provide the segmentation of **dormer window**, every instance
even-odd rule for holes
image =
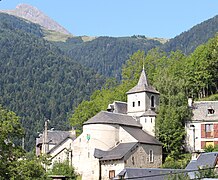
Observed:
[[[215,112],[215,110],[211,107],[209,107],[208,110],[208,115],[216,113]]]

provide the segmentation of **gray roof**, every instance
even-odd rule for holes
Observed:
[[[151,92],[157,94],[158,94],[160,93],[151,86],[150,85],[149,83],[145,72],[144,69],[142,71],[137,85],[128,91],[127,94],[129,94],[139,92]]]
[[[218,155],[218,152],[211,152],[209,153],[204,153],[200,154],[198,158],[196,159],[198,160],[194,160],[190,161],[191,162],[187,165],[186,169],[193,170],[191,169],[197,170],[199,166],[200,167],[206,166],[213,167],[215,166]]]
[[[116,160],[124,158],[128,153],[129,152],[136,146],[137,142],[133,142],[135,143],[121,143],[117,146],[116,146],[110,150],[107,151],[103,151],[99,149],[95,149],[94,156],[99,159],[103,161],[104,160]]]
[[[141,128],[142,127],[140,123],[136,121],[133,117],[128,115],[115,113],[103,111],[101,111],[96,115],[88,120],[89,121],[84,122],[84,125],[93,124],[115,124],[128,126],[139,127]]]
[[[76,138],[74,137],[73,137],[71,132],[69,131],[60,131],[52,130],[48,130],[48,134],[47,139],[48,137],[48,141],[50,144],[54,144],[56,145],[63,141],[64,140],[68,137]],[[43,136],[39,137],[41,138],[37,138],[36,146],[40,144],[42,144],[43,140]]]
[[[212,120],[212,121],[214,120],[218,120],[218,101],[196,101],[198,102],[194,102],[192,108],[193,116],[193,120]],[[210,109],[210,108],[214,109],[214,114],[208,114],[208,109]]]
[[[156,112],[150,109],[146,110],[148,111],[144,111],[146,112],[141,115],[142,116],[157,116]]]
[[[139,142],[142,143],[148,144],[159,145],[161,146],[162,144],[154,137],[143,131],[143,130],[139,128],[129,127],[123,126],[121,127],[125,130]]]
[[[169,178],[173,175],[171,174],[177,174],[183,172],[185,173],[185,170],[177,169],[170,169],[152,168],[126,168],[120,172],[114,179],[119,179],[120,177],[124,177],[126,179],[131,179],[138,180],[136,179],[145,180],[164,180]]]
[[[208,153],[204,153],[200,154],[198,158],[196,159],[198,160],[194,160],[190,161],[190,162],[185,169],[188,170],[198,170],[199,167],[214,167],[216,164],[217,159],[218,155],[218,152],[212,152]],[[194,178],[196,172],[190,172],[189,174],[190,178]]]

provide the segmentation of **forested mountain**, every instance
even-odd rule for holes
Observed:
[[[216,16],[195,26],[189,30],[171,39],[167,42],[163,44],[156,40],[149,39],[144,36],[120,37],[99,37],[91,41],[83,42],[81,37],[74,37],[69,39],[65,42],[59,42],[55,44],[57,45],[69,55],[75,58],[78,62],[94,69],[99,73],[111,77],[115,77],[119,79],[121,78],[121,70],[122,66],[125,62],[132,54],[138,50],[142,50],[146,53],[151,49],[155,47],[159,47],[166,52],[181,50],[183,53],[188,54],[194,51],[197,46],[206,42],[211,38],[215,36],[218,31],[218,16]]]
[[[114,77],[120,79],[121,77],[121,70],[122,66],[129,57],[135,52],[139,50],[142,50],[146,52],[151,49],[157,47],[161,45],[160,41],[156,40],[149,39],[144,36],[134,36],[130,37],[99,37],[91,41],[84,42],[81,37],[76,37],[70,38],[65,42],[55,43],[70,56],[72,57],[80,63],[88,67],[95,69],[99,73],[108,77]]]
[[[17,113],[22,118],[22,124],[25,128],[26,132],[26,144],[30,149],[34,144],[37,131],[42,131],[45,118],[50,119],[49,126],[58,129],[65,129],[70,126],[67,123],[67,113],[70,113],[73,107],[83,100],[88,98],[93,90],[101,87],[105,80],[99,75],[67,57],[56,47],[42,38],[42,32],[39,26],[34,24],[25,22],[15,17],[4,14],[0,14],[0,83],[0,104]]]
[[[218,15],[201,23],[193,27],[189,30],[182,33],[174,38],[170,39],[168,42],[163,45],[162,49],[167,52],[179,50],[181,50],[183,53],[188,54],[194,51],[198,45],[199,46],[201,44],[206,43],[208,40],[209,39],[215,36],[215,35],[218,31]]]

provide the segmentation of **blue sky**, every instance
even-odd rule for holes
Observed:
[[[144,35],[148,37],[172,38],[181,33],[188,30],[195,25],[213,17],[218,14],[218,0],[182,0],[178,1],[174,0],[58,0],[2,0],[0,3],[0,9],[14,9],[17,4],[24,3],[35,6],[64,27],[74,35],[78,36],[82,35],[95,36],[113,36],[117,37],[137,35]]]

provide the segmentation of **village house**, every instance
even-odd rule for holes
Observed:
[[[192,102],[192,99],[189,99],[189,106],[192,110],[193,116],[191,120],[186,122],[185,126],[186,130],[187,136],[186,140],[187,148],[190,152],[202,152],[205,147],[209,145],[218,145],[218,101],[200,101]]]
[[[83,132],[80,136],[76,138],[73,144],[73,165],[78,173],[82,175],[83,179],[109,179],[114,177],[122,170],[127,167],[148,168],[159,168],[162,164],[162,144],[154,138],[155,122],[156,115],[155,111],[159,104],[159,92],[154,89],[148,82],[147,77],[143,69],[137,85],[127,92],[127,103],[123,102],[118,102],[116,101],[108,106],[108,111],[102,111],[87,121],[83,125]]]
[[[47,127],[48,121],[45,121],[45,125],[43,133],[37,138],[36,139],[36,155],[38,156],[42,154],[46,154],[50,156],[51,164],[50,168],[55,162],[63,162],[67,160],[72,164],[72,150],[71,150],[73,142],[76,138],[75,130],[73,129],[70,131],[63,131],[53,130],[55,129],[48,130]],[[50,167],[45,167],[48,168]]]

